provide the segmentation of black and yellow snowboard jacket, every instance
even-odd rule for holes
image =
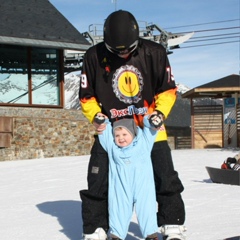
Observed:
[[[176,93],[177,89],[174,80],[168,58],[164,47],[150,40],[140,39],[138,49],[126,59],[122,58],[112,53],[107,50],[104,43],[102,42],[88,49],[84,57],[83,67],[80,82],[80,86],[79,95],[82,112],[91,123],[96,113],[101,112],[108,116],[109,120],[113,122],[121,118],[134,118],[137,125],[142,126],[143,115],[151,113],[155,110],[162,112],[165,118],[168,116],[176,99]],[[157,136],[156,141],[167,140],[167,136],[165,126],[162,126]]]

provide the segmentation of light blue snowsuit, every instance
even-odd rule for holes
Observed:
[[[110,233],[124,240],[127,235],[129,226],[132,217],[134,205],[141,232],[144,238],[151,234],[156,233],[158,230],[156,212],[156,197],[155,188],[151,158],[151,152],[157,132],[149,127],[150,125],[146,115],[144,118],[144,128],[137,127],[138,130],[137,135],[129,146],[121,148],[115,144],[111,124],[108,119],[106,120],[107,126],[105,131],[101,134],[99,134],[99,139],[101,144],[108,154],[109,160],[109,188],[108,199],[109,219]]]

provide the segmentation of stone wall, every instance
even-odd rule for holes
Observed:
[[[86,119],[82,114],[80,110],[52,109],[7,107],[6,107],[0,107],[0,118],[9,117],[12,119],[13,127],[10,139],[10,147],[0,147],[0,161],[11,160],[31,159],[38,158],[45,158],[63,156],[70,156],[89,155],[91,147],[93,142],[94,128]]]
[[[66,156],[72,156],[89,155],[94,140],[93,136],[95,132],[93,127],[83,115],[80,110],[54,109],[34,108],[12,107],[0,107],[0,161],[13,160],[44,158]],[[176,149],[175,142],[176,134],[179,134],[179,129],[175,132],[168,129],[168,141],[171,149]],[[11,120],[12,132],[5,133],[1,132],[1,120],[5,119],[4,123],[6,123],[6,117]],[[5,141],[9,141],[8,145]]]

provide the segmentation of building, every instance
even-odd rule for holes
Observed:
[[[63,108],[63,104],[64,94],[63,90],[64,72],[63,60],[64,58],[63,53],[64,49],[85,50],[91,45],[52,4],[47,0],[14,0],[6,1],[0,0],[0,80],[4,79],[10,74],[15,77],[16,84],[20,84],[25,89],[19,89],[19,93],[11,94],[6,91],[0,95],[0,106],[10,106],[10,105],[38,107],[53,107]],[[44,86],[51,88],[54,93],[51,102],[46,102],[42,99],[38,98],[38,93]]]
[[[84,154],[88,153],[89,147],[91,144],[91,139],[86,132],[89,126],[79,111],[68,111],[64,110],[64,51],[69,50],[86,51],[91,45],[83,36],[48,0],[12,0],[6,1],[0,0],[0,156],[0,160],[26,159],[31,158]],[[86,143],[80,143],[80,139],[84,139]],[[10,90],[13,85],[15,91]]]
[[[223,148],[231,147],[229,148],[240,147],[240,76],[236,74],[230,75],[197,87],[188,91],[182,95],[183,98],[187,98],[191,100],[191,130],[192,148],[212,148],[214,147]],[[207,104],[203,104],[203,101],[197,101],[200,99],[210,99]]]

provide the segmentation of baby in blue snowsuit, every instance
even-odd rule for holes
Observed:
[[[134,207],[143,237],[147,239],[157,239],[157,232],[158,230],[156,212],[156,197],[153,172],[151,157],[151,152],[157,132],[150,124],[147,115],[144,118],[144,128],[137,127],[133,119],[124,119],[114,122],[112,127],[108,119],[105,120],[106,128],[99,136],[100,143],[107,152],[109,157],[109,189],[108,198],[109,220],[110,232],[112,239],[124,239],[127,235],[129,226],[132,216]]]

